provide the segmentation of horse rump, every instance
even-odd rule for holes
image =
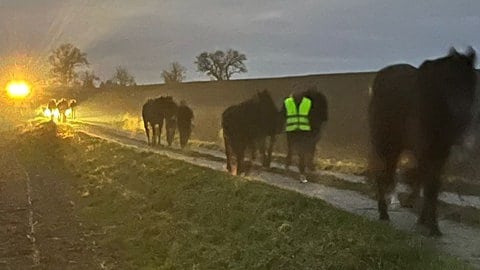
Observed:
[[[476,78],[476,72],[474,68],[475,53],[472,49],[464,55],[452,49],[446,57],[424,61],[418,69],[409,65],[404,64],[389,66],[379,71],[374,80],[368,114],[371,143],[371,152],[369,160],[369,174],[376,182],[379,217],[384,220],[389,220],[385,195],[394,188],[395,184],[394,178],[401,155],[407,150],[415,161],[415,166],[406,174],[413,186],[411,197],[418,197],[421,188],[425,189],[422,208],[417,222],[428,229],[430,235],[441,235],[438,225],[437,216],[437,200],[441,185],[440,177],[452,146],[460,140],[467,127],[471,124],[473,117],[472,111],[475,98]]]

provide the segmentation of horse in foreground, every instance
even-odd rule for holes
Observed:
[[[239,104],[228,107],[222,114],[222,126],[227,162],[227,170],[234,175],[246,173],[246,169],[244,165],[244,158],[247,147],[252,147],[260,140],[265,140],[266,137],[270,137],[270,143],[267,152],[263,151],[263,165],[268,167],[270,164],[273,147],[278,129],[278,111],[268,91],[264,90],[258,93],[253,97]],[[236,164],[232,163],[235,158]]]
[[[378,207],[379,215],[381,220],[389,220],[385,195],[393,189],[395,185],[394,177],[399,159],[401,154],[408,150],[415,161],[415,167],[406,174],[413,185],[412,197],[418,197],[420,189],[424,188],[424,196],[423,205],[418,220],[419,225],[427,227],[431,235],[441,235],[438,225],[437,216],[437,199],[441,186],[440,175],[448,157],[452,146],[460,141],[463,135],[472,122],[475,96],[476,80],[475,62],[476,52],[471,48],[464,54],[458,53],[453,47],[447,56],[433,60],[427,60],[418,68],[405,64],[401,64],[389,66],[379,71],[373,83],[371,100],[368,111],[372,150],[369,160],[369,170],[377,185]]]
[[[298,166],[302,183],[307,181],[305,174],[306,165],[312,172],[315,168],[314,161],[316,146],[320,138],[322,128],[325,122],[328,121],[328,105],[326,97],[314,87],[305,91],[298,93],[286,98],[282,107],[281,114],[284,120],[287,140],[287,154],[285,164],[287,171],[291,163],[292,155],[296,152],[299,157]],[[290,100],[291,104],[288,103]]]
[[[148,144],[153,146],[158,144],[159,146],[161,143],[161,135],[163,127],[165,121],[165,126],[167,142],[170,147],[173,141],[176,127],[177,104],[173,100],[172,96],[162,96],[154,99],[150,99],[142,106],[142,116]],[[152,133],[150,136],[150,132]]]

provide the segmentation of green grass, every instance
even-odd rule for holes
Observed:
[[[24,162],[41,162],[52,165],[52,170],[69,170],[77,178],[68,180],[78,191],[75,198],[77,215],[83,220],[84,227],[91,231],[99,248],[106,258],[106,264],[119,269],[462,269],[468,267],[456,259],[440,253],[417,237],[394,230],[387,225],[362,218],[331,207],[321,200],[305,197],[299,194],[192,165],[147,152],[138,151],[84,135],[62,131],[60,137],[55,137],[54,130],[36,129],[24,134],[19,145],[19,154]]]

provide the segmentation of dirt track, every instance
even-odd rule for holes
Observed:
[[[84,234],[85,230],[71,213],[75,203],[70,200],[71,187],[64,181],[66,177],[71,177],[54,164],[38,163],[25,162],[26,166],[21,165],[14,150],[10,145],[2,144],[0,148],[0,195],[1,199],[0,205],[0,269],[70,269],[99,269],[100,265],[94,258],[93,245]]]

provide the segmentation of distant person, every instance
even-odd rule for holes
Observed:
[[[180,137],[180,142],[181,148],[184,148],[188,142],[189,139],[191,134],[192,125],[192,121],[194,117],[193,111],[187,106],[185,101],[183,100],[182,99],[178,108],[177,115],[177,125]]]

